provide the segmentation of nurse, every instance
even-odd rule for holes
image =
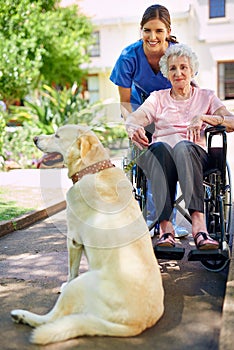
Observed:
[[[140,23],[141,35],[141,39],[123,49],[111,73],[110,79],[118,88],[120,99],[121,113],[123,118],[126,119],[129,113],[136,110],[144,101],[148,97],[152,91],[171,88],[171,84],[168,79],[163,76],[160,70],[159,61],[164,54],[168,47],[177,43],[176,37],[171,35],[171,20],[169,12],[166,7],[156,4],[147,8],[144,13]],[[186,228],[175,226],[176,237],[182,237],[188,234]],[[147,204],[152,216],[147,218],[147,220],[154,219],[154,206],[151,202]],[[147,136],[150,140],[154,130],[152,125],[147,128]],[[152,197],[149,194],[148,198]]]

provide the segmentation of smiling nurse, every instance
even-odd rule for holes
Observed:
[[[168,79],[163,76],[159,68],[159,63],[160,59],[164,54],[167,48],[177,42],[176,37],[171,35],[171,20],[169,12],[166,7],[156,4],[147,8],[144,13],[140,24],[141,34],[141,39],[125,48],[121,53],[111,73],[110,80],[118,87],[120,99],[121,113],[124,120],[132,111],[136,110],[153,91],[170,88],[171,84]],[[154,219],[154,204],[149,202],[152,196],[148,195],[148,210],[152,214],[146,219],[150,221]],[[176,233],[176,237],[182,237],[188,234],[187,230],[183,227],[177,226],[175,229]],[[153,127],[149,125],[147,135],[149,139],[154,131]],[[150,181],[147,185],[150,186]],[[175,224],[175,215],[174,222]]]
[[[169,80],[162,76],[159,67],[159,61],[169,46],[177,42],[176,38],[171,35],[171,22],[170,15],[167,9],[163,6],[156,4],[147,8],[143,15],[140,25],[142,38],[141,39],[125,48],[120,55],[112,71],[110,78],[111,81],[118,86],[121,105],[121,110],[124,120],[128,114],[139,107],[152,91],[164,89],[171,87]]]

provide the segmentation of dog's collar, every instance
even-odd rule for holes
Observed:
[[[108,168],[115,167],[115,165],[109,160],[105,160],[98,162],[91,165],[72,175],[71,178],[74,184],[79,181],[82,177],[88,174],[94,174],[99,172],[103,170]]]

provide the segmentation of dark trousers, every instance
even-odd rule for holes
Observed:
[[[190,214],[194,211],[204,212],[204,198],[203,177],[203,173],[209,169],[211,160],[207,152],[199,146],[191,142],[185,140],[176,144],[174,148],[170,147],[167,143],[157,142],[151,145],[144,155],[139,158],[137,162],[146,174],[147,178],[151,180],[152,193],[157,213],[157,220],[160,222],[164,220],[171,220],[174,206],[175,197],[177,182],[179,182],[186,208],[189,210]]]

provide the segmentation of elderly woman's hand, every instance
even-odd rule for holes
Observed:
[[[129,137],[132,141],[138,148],[142,149],[149,146],[149,142],[148,139],[145,134],[145,129],[141,126],[130,123],[126,123],[126,129]]]
[[[190,122],[189,126],[187,128],[187,139],[193,142],[196,142],[200,140],[200,134],[201,128],[203,123],[202,116],[194,116]]]

